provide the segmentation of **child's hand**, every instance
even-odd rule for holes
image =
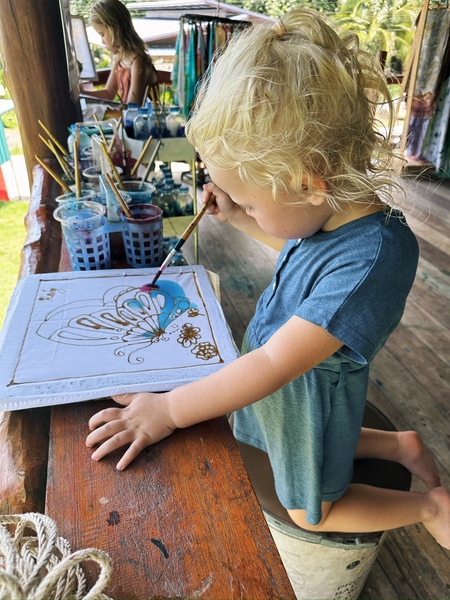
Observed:
[[[239,206],[233,202],[229,195],[223,191],[213,183],[208,183],[203,186],[204,191],[206,191],[205,200],[213,193],[216,197],[215,201],[208,207],[207,213],[216,217],[219,221],[231,223],[237,211],[241,210]]]
[[[176,429],[167,406],[166,394],[140,393],[136,394],[125,394],[111,397],[118,403],[125,405],[125,408],[110,407],[92,416],[88,424],[91,431],[86,440],[87,447],[99,446],[92,455],[92,460],[99,460],[113,451],[127,444],[131,444],[117,465],[118,470],[124,470],[144,448],[168,436]]]

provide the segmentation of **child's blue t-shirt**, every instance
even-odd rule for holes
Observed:
[[[308,238],[287,242],[279,258],[272,283],[261,296],[243,342],[243,352],[248,352],[261,346],[285,323],[295,315],[322,327],[344,344],[340,350],[328,359],[275,393],[234,413],[234,433],[237,439],[261,449],[269,454],[278,497],[286,509],[306,509],[308,523],[317,524],[321,519],[321,502],[338,500],[346,490],[352,478],[354,452],[360,433],[366,397],[369,364],[401,319],[407,297],[414,280],[418,259],[418,244],[402,214],[395,210],[389,218],[384,212],[375,213],[348,223],[331,232],[320,231]]]

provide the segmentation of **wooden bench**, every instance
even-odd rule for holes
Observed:
[[[122,473],[115,469],[119,454],[109,456],[97,463],[90,459],[91,450],[85,447],[88,420],[93,413],[113,403],[109,398],[96,401],[0,414],[0,513],[44,512],[56,521],[59,533],[69,541],[73,550],[94,547],[107,551],[113,562],[112,580],[105,592],[117,599],[179,598],[258,599],[295,598],[294,594],[253,490],[226,418],[219,418],[176,432],[165,440],[147,449]],[[36,166],[29,212],[26,218],[27,235],[22,257],[20,276],[59,270],[61,261],[61,232],[52,215],[58,191],[42,167]],[[88,580],[96,574],[88,571]]]

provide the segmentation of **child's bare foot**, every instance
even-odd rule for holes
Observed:
[[[427,496],[432,503],[434,515],[423,521],[423,525],[443,548],[450,550],[450,492],[444,488],[438,487],[427,492]]]
[[[398,450],[399,454],[397,461],[407,468],[412,474],[418,477],[431,489],[439,486],[441,482],[438,470],[432,453],[424,443],[419,435],[414,431],[406,431],[402,432],[398,432]]]

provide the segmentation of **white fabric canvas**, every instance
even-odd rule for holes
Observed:
[[[156,392],[165,391],[213,373],[237,357],[238,353],[206,270],[199,265],[167,268],[158,281],[158,289],[149,292],[140,290],[143,285],[152,281],[157,269],[135,269],[29,275],[18,283],[12,297],[0,339],[0,410],[12,410],[75,402],[128,392],[149,391]]]

